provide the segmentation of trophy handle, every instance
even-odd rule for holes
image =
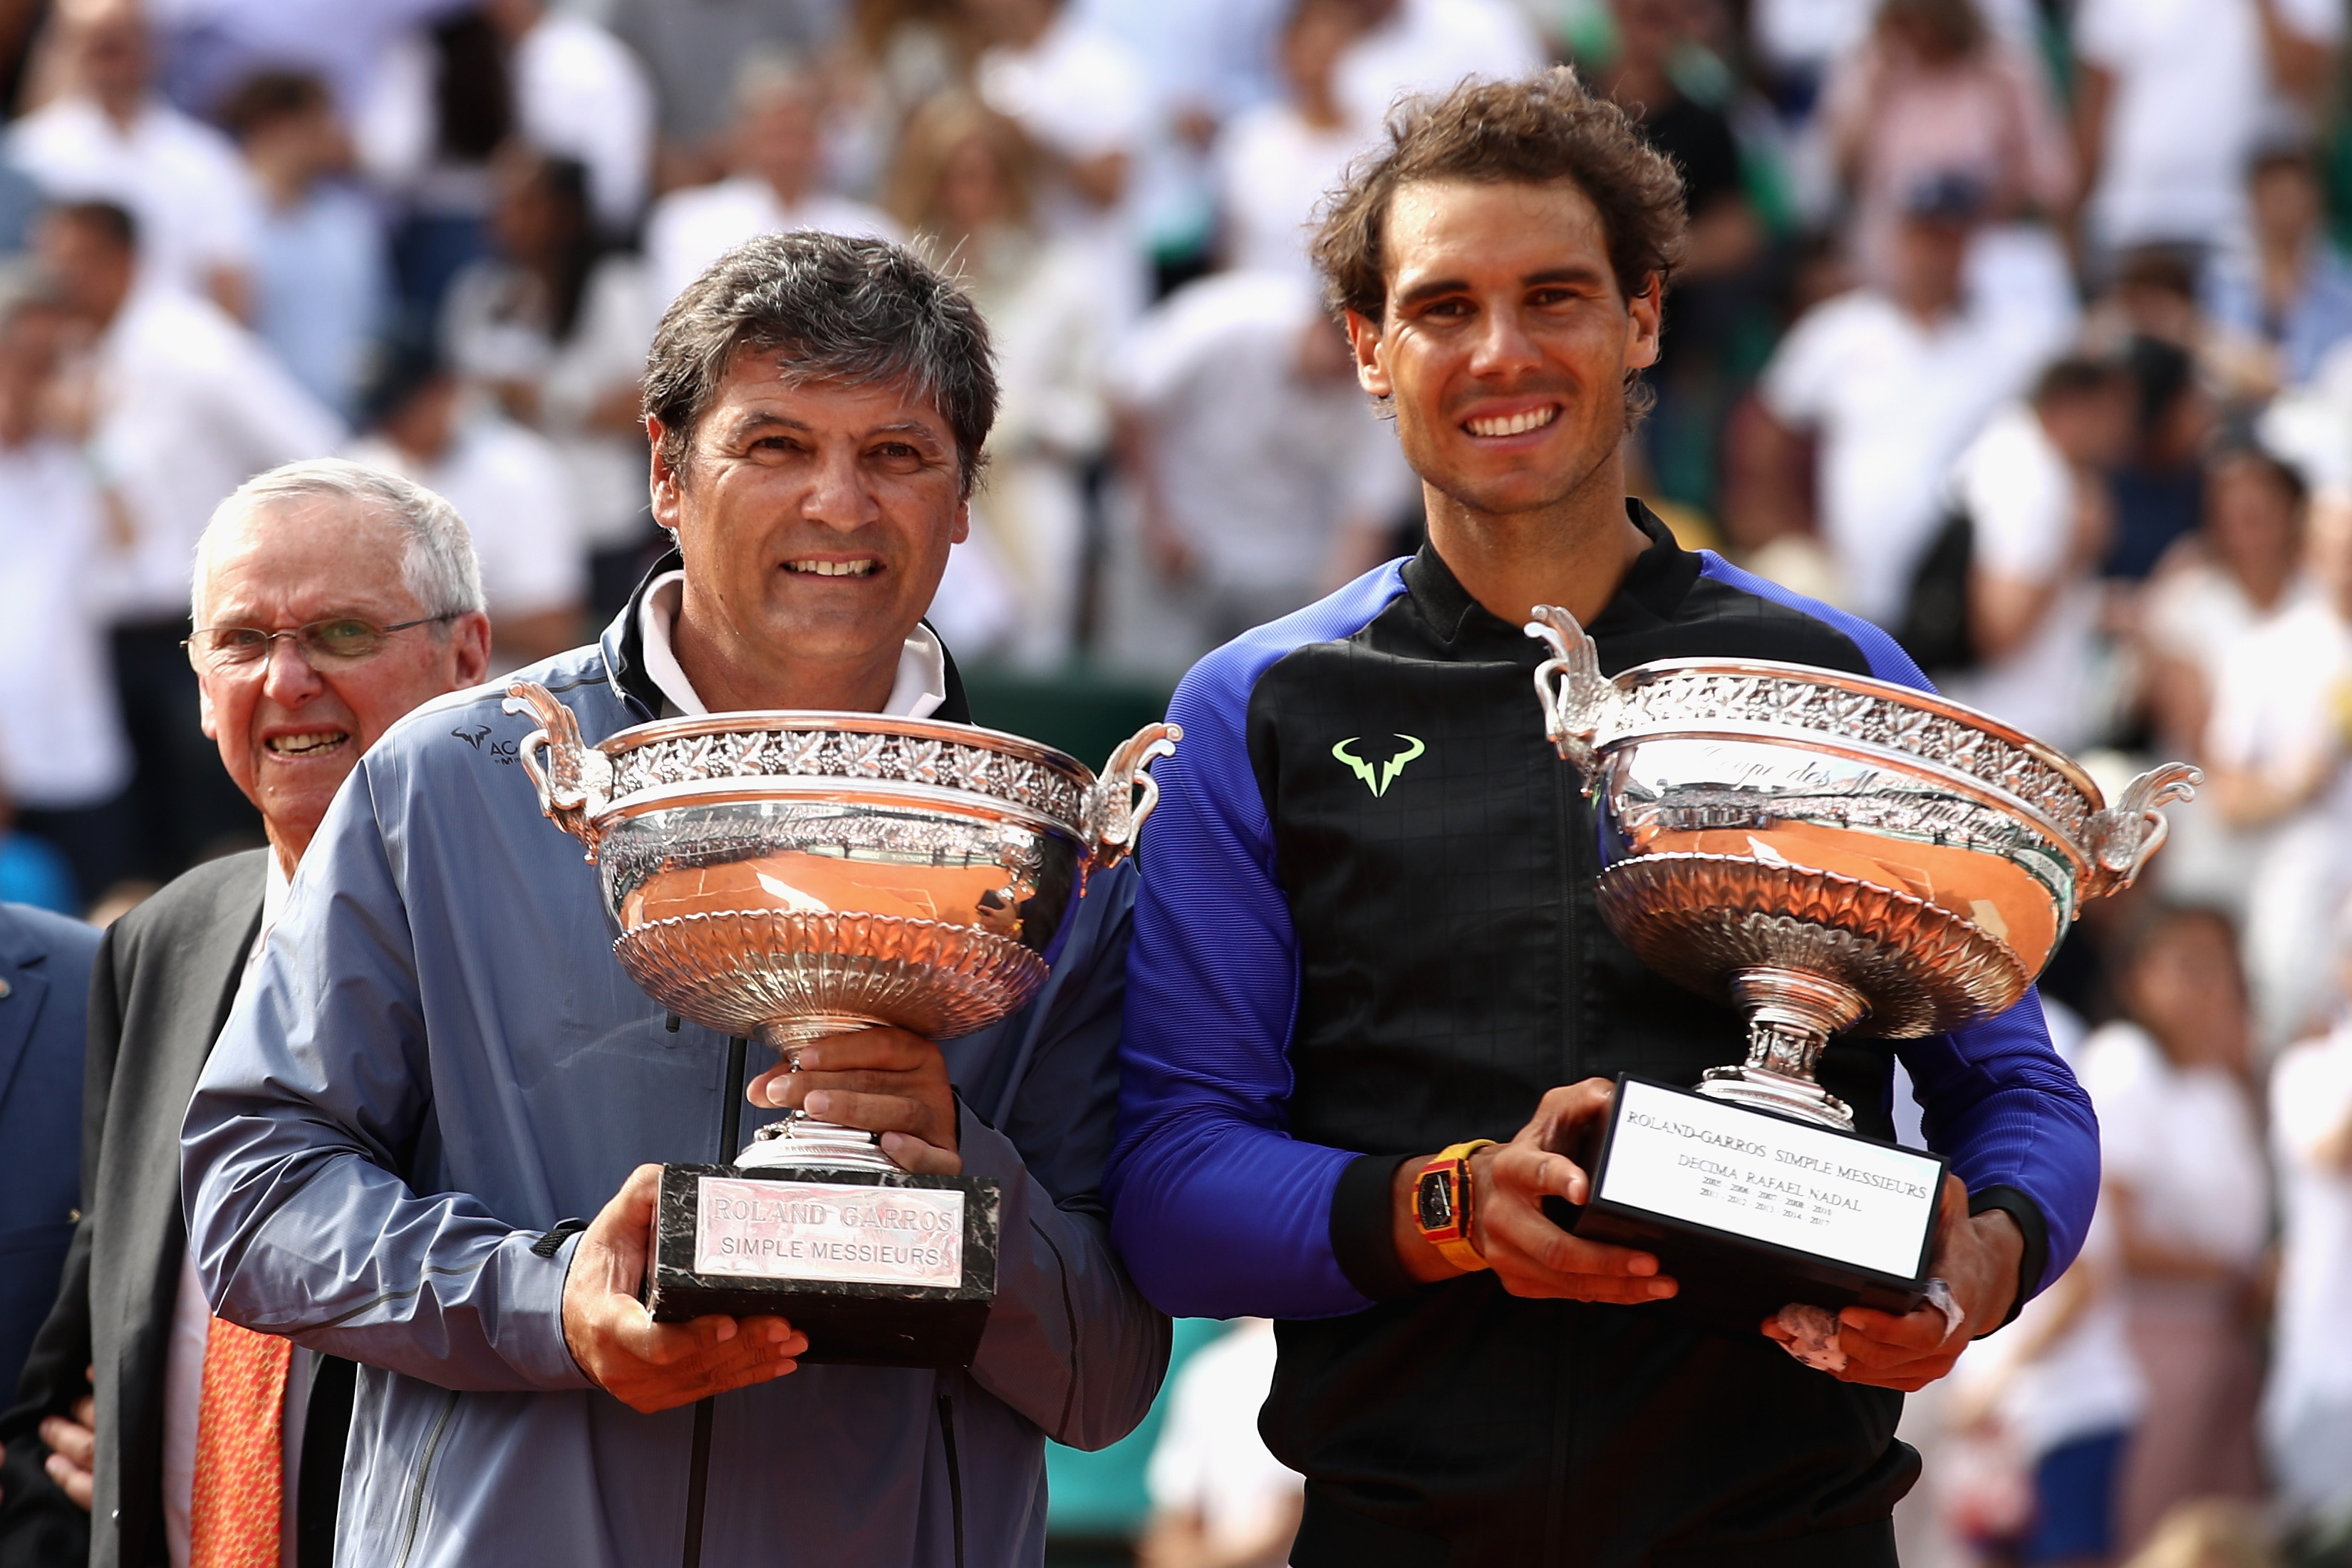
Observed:
[[[1525,632],[1546,643],[1554,655],[1537,667],[1533,680],[1545,719],[1545,732],[1561,758],[1590,781],[1598,764],[1594,743],[1618,695],[1617,687],[1601,674],[1595,644],[1570,612],[1555,606],[1535,605]]]
[[[2085,846],[2094,867],[2083,894],[2084,902],[2128,888],[2168,836],[2168,822],[2160,808],[2171,802],[2190,800],[2205,777],[2198,768],[2185,763],[2168,763],[2142,773],[2129,782],[2115,803],[2094,815],[2085,828]]]
[[[585,859],[593,864],[602,834],[593,821],[609,804],[612,768],[604,753],[583,743],[575,716],[538,682],[519,681],[511,685],[502,706],[505,712],[532,716],[540,726],[520,741],[517,757],[537,789],[543,813],[563,830],[583,840],[587,847]]]
[[[1160,789],[1147,768],[1154,759],[1172,755],[1183,736],[1180,726],[1157,722],[1145,727],[1114,749],[1086,803],[1084,817],[1094,869],[1108,869],[1132,853],[1141,825],[1156,808]],[[1134,798],[1139,785],[1143,792],[1139,801]]]

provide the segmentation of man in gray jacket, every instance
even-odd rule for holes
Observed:
[[[635,1299],[651,1216],[653,1162],[719,1156],[727,1041],[665,1017],[614,960],[593,867],[544,820],[515,752],[529,726],[481,688],[424,708],[368,753],[311,844],[248,1001],[234,1016],[191,1104],[183,1149],[192,1248],[221,1315],[360,1362],[337,1562],[402,1568],[451,1563],[1004,1565],[1043,1558],[1045,1437],[1092,1448],[1123,1436],[1145,1413],[1166,1364],[1168,1324],[1139,1297],[1110,1249],[1097,1189],[1111,1132],[1130,878],[1095,884],[1045,992],[1003,1025],[944,1043],[879,1028],[811,1046],[800,1073],[756,1079],[751,1098],[871,1128],[903,1166],[992,1177],[1004,1189],[998,1298],[968,1373],[795,1365],[806,1340],[774,1317],[653,1324]],[[653,347],[646,385],[655,514],[679,544],[598,643],[526,671],[571,706],[589,741],[667,713],[825,707],[969,720],[954,665],[921,618],[957,539],[996,400],[985,329],[968,297],[905,251],[882,243],[800,233],[755,240],[719,261],[670,307]],[[691,1485],[692,1402],[718,1396],[706,1487]]]

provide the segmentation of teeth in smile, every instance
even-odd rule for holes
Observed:
[[[829,576],[865,576],[870,573],[877,562],[869,559],[851,561],[797,560],[786,563],[788,570],[798,573]]]
[[[1466,427],[1474,435],[1488,437],[1513,435],[1547,425],[1556,417],[1557,408],[1548,405],[1516,415],[1487,419],[1475,419],[1466,422]]]
[[[281,755],[300,756],[313,755],[334,748],[349,738],[346,732],[331,730],[276,737],[267,742],[268,748]]]

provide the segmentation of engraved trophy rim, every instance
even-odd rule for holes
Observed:
[[[895,805],[1009,820],[1084,841],[1087,836],[1085,804],[1100,781],[1095,770],[1067,753],[1017,734],[950,721],[829,709],[748,709],[652,720],[618,730],[592,746],[615,766],[614,788],[602,808],[588,814],[601,827],[671,807],[801,798]],[[1056,810],[1051,801],[1019,798],[963,783],[836,772],[722,771],[627,789],[620,788],[620,767],[631,752],[712,735],[826,734],[867,735],[986,752],[1049,771],[1070,789],[1070,810]]]
[[[2084,800],[2090,815],[2108,805],[2103,789],[2079,762],[2045,742],[1989,713],[1944,695],[1866,675],[1784,661],[1687,657],[1651,661],[1626,668],[1609,680],[1627,693],[1676,674],[1709,674],[1789,679],[1811,686],[1850,691],[1906,708],[1951,719],[2014,747],[2058,772]],[[1955,771],[1988,789],[2002,788],[1975,773],[1906,749],[1853,738],[1812,727],[1759,719],[1746,721],[1774,731],[1872,747],[1878,754]],[[1635,735],[1646,739],[1659,730],[1688,727],[1663,721],[1657,724],[1630,724],[1612,735],[1604,745]]]

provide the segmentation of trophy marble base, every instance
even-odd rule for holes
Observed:
[[[824,1166],[743,1167],[714,1165],[669,1165],[662,1172],[646,1301],[656,1321],[678,1322],[710,1313],[781,1315],[809,1336],[804,1363],[942,1368],[966,1367],[975,1354],[995,1291],[1000,1227],[1000,1192],[993,1181]]]
[[[1570,1213],[1569,1228],[1580,1237],[1649,1250],[1682,1288],[1662,1309],[1729,1333],[1753,1334],[1765,1319],[1792,1301],[1832,1309],[1856,1303],[1902,1314],[1923,1302],[1946,1161],[1937,1156],[1639,1078],[1622,1075],[1596,1155],[1591,1201]]]

